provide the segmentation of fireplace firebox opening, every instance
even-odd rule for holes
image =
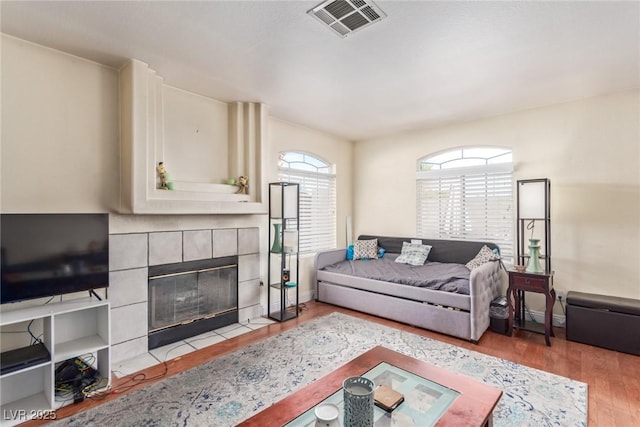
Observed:
[[[238,322],[238,281],[237,256],[216,258],[155,266],[150,266],[148,282],[149,292],[149,311],[148,315],[149,325],[148,346],[149,350],[179,341],[209,331]]]

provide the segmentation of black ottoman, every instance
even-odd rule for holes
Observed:
[[[592,345],[640,356],[640,300],[577,292],[572,291],[567,294],[566,335],[568,340]]]

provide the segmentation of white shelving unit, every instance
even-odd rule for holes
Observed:
[[[32,307],[27,307],[10,310],[3,307],[0,313],[0,327],[5,328],[32,321],[42,322],[42,340],[51,355],[51,360],[35,366],[31,366],[0,376],[0,393],[1,409],[0,425],[7,426],[18,424],[34,417],[41,416],[48,411],[57,409],[73,401],[55,402],[55,368],[60,362],[92,353],[95,358],[94,368],[98,371],[101,377],[110,380],[110,311],[109,302],[86,298]]]

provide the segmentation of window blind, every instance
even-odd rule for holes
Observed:
[[[278,179],[285,182],[298,183],[300,187],[300,224],[299,249],[300,253],[311,253],[336,247],[336,175],[288,169],[279,169]]]
[[[514,253],[513,240],[513,198],[512,167],[510,163],[475,167],[457,168],[417,172],[417,231],[420,236],[433,238],[490,241],[500,246],[502,258],[507,262],[512,262]]]

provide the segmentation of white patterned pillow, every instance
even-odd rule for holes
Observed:
[[[417,266],[424,264],[432,247],[432,246],[415,243],[403,242],[403,245],[400,256],[396,258],[395,262],[407,264]]]
[[[354,260],[367,259],[376,259],[378,255],[378,243],[377,239],[373,239],[369,240],[357,240],[354,244]]]
[[[466,266],[470,271],[482,265],[487,262],[498,260],[500,259],[499,254],[493,252],[488,246],[484,245],[475,257],[475,258],[468,262]]]

